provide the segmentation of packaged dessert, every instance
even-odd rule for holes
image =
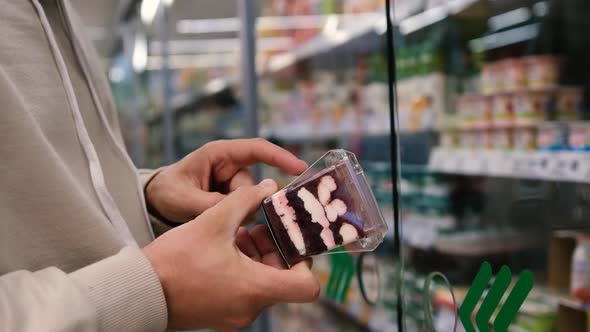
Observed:
[[[512,149],[513,145],[513,132],[512,128],[496,128],[491,131],[491,145],[493,149],[500,150],[508,150]]]
[[[557,115],[559,120],[566,120],[566,121],[579,119],[581,116],[581,112],[583,97],[583,89],[579,87],[562,87],[558,89],[557,96]]]
[[[508,59],[501,62],[503,77],[503,91],[512,91],[527,87],[527,67],[526,63],[523,59],[515,58],[511,58],[513,59]]]
[[[361,167],[353,153],[343,150],[330,150],[299,177],[263,202],[263,208],[271,233],[284,260],[290,266],[308,257],[325,253],[335,248],[343,247],[342,252],[372,251],[381,243],[387,231],[387,226]]]
[[[558,82],[559,68],[560,62],[559,57],[547,55],[543,55],[539,56],[531,56],[524,58],[527,66],[527,75],[528,87],[533,88],[545,88],[557,86]]]
[[[472,127],[475,129],[487,129],[492,126],[493,110],[492,99],[488,96],[478,96],[474,98],[473,105],[473,112]]]
[[[483,129],[479,130],[475,130],[473,139],[474,141],[474,145],[476,149],[483,150],[489,149],[493,147],[492,142],[491,130]]]
[[[474,125],[475,119],[475,110],[478,97],[479,96],[466,94],[457,97],[457,104],[458,124],[459,128],[464,129],[472,129]]]
[[[570,124],[568,139],[568,144],[570,149],[576,151],[590,151],[590,122],[575,122]]]
[[[501,73],[502,67],[500,63],[489,63],[484,65],[482,69],[481,76],[481,91],[487,95],[495,93],[501,90]]]
[[[566,149],[567,145],[567,125],[557,122],[544,122],[538,126],[537,149],[545,151],[558,151]]]
[[[512,126],[514,119],[513,102],[512,98],[513,94],[509,93],[502,93],[496,95],[492,97],[492,121],[493,127],[498,128],[504,128]]]
[[[441,137],[440,142],[441,140],[440,146],[446,148],[454,148],[458,146],[459,136],[457,130],[451,129],[446,129],[441,131]]]
[[[514,129],[513,134],[513,146],[514,150],[529,151],[536,150],[537,142],[537,129],[534,125],[530,127],[518,127]]]
[[[475,130],[462,130],[459,134],[459,146],[460,148],[469,149],[473,149],[477,148],[477,131]]]
[[[514,124],[517,126],[528,126],[537,124],[546,119],[546,115],[549,111],[553,95],[553,90],[548,89],[536,90],[531,90],[527,89],[514,93],[513,98],[514,120]]]

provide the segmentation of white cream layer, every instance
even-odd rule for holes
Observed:
[[[330,221],[326,218],[325,211],[323,206],[317,198],[310,192],[305,188],[301,188],[297,194],[300,199],[304,202],[304,208],[311,216],[312,221],[320,224],[323,228],[320,235],[325,244],[328,249],[331,249],[335,247],[335,242],[333,232],[329,229]]]
[[[296,221],[296,217],[294,209],[290,206],[289,206],[285,191],[281,191],[276,194],[272,196],[272,200],[273,206],[276,212],[279,216],[283,225],[287,232],[292,242],[298,251],[301,255],[305,255],[306,251],[303,235],[299,226]]]

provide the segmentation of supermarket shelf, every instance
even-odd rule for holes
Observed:
[[[586,303],[576,298],[571,295],[569,289],[548,289],[547,294],[555,303],[572,309],[585,312],[590,310],[590,303]]]
[[[585,312],[590,310],[590,305],[589,303],[585,303],[580,300],[579,300],[568,295],[563,295],[558,297],[559,303],[559,304],[579,311],[583,311]]]
[[[454,1],[449,1],[420,13],[403,19],[399,24],[400,31],[404,34],[409,34],[425,28],[452,16],[460,14],[478,3],[484,3],[480,0],[452,0]]]
[[[342,306],[335,303],[329,300],[321,298],[318,302],[323,306],[328,309],[336,315],[343,319],[348,321],[357,328],[362,331],[370,332],[371,330],[367,322],[362,320],[358,316],[351,312],[347,310]]]
[[[435,148],[431,154],[428,168],[434,172],[453,174],[499,177],[566,182],[590,183],[590,154],[582,152],[564,151],[487,151],[457,149]]]
[[[390,136],[390,129],[364,130],[355,131],[351,129],[338,129],[332,128],[322,131],[313,131],[309,125],[290,125],[288,126],[284,126],[271,128],[263,128],[260,132],[260,136],[266,138],[273,138],[290,142],[313,141],[320,141],[332,139],[336,139],[358,135],[362,137],[375,137]]]
[[[326,53],[339,47],[372,33],[380,34],[385,30],[386,22],[383,12],[379,12],[351,15],[332,15],[332,21],[326,23],[326,27],[333,22],[336,27],[332,29],[325,28],[322,32],[290,51],[271,57],[266,68],[262,72],[263,75],[269,73],[274,73],[289,67],[301,60],[309,58]],[[347,24],[345,26],[336,28],[342,22]]]
[[[472,257],[499,254],[509,252],[515,252],[536,247],[543,247],[546,243],[541,239],[531,238],[529,233],[506,232],[488,233],[465,232],[460,234],[452,235],[446,235],[438,239],[433,246],[437,251],[457,256]]]
[[[386,30],[386,20],[382,11],[378,12],[354,15],[333,15],[335,20],[350,21],[351,23],[339,29],[335,29],[331,31],[324,31],[290,51],[275,56],[270,59],[266,69],[262,71],[263,74],[277,72],[286,68],[302,60],[326,53],[347,44],[373,33],[376,35],[382,35]],[[460,14],[479,3],[483,3],[483,0],[453,0],[420,13],[403,19],[399,23],[400,31],[405,34],[415,32],[451,16]]]
[[[267,127],[260,128],[260,136],[266,138],[273,138],[293,142],[319,141],[333,139],[338,139],[352,137],[358,135],[361,137],[378,137],[389,138],[391,132],[389,128],[381,127],[377,127],[373,125],[364,125],[362,129],[343,128],[331,127],[330,128],[314,130],[311,125],[302,123],[303,124],[275,126],[271,128]],[[399,136],[408,137],[425,134],[432,135],[435,131],[428,129],[417,131],[402,131],[397,133]],[[422,171],[428,171],[425,166],[413,165],[409,165],[422,168]]]
[[[579,231],[571,230],[557,230],[553,232],[553,236],[557,237],[558,238],[574,238],[579,235],[584,233]]]
[[[422,174],[429,173],[430,171],[427,166],[416,164],[402,164],[401,166],[401,170],[402,174]]]
[[[193,95],[185,94],[179,95],[172,99],[170,108],[173,115],[175,117],[196,111],[200,105],[209,102],[218,98],[224,103],[232,104],[236,103],[231,91],[231,86],[226,83],[220,83],[221,85],[216,86],[215,89],[206,89],[201,93]],[[160,112],[148,118],[145,122],[149,125],[153,125],[160,122],[163,114]]]
[[[529,233],[518,232],[513,230],[505,230],[482,232],[467,231],[448,234],[438,234],[436,229],[425,230],[425,227],[415,228],[411,228],[405,220],[404,225],[404,244],[414,248],[425,249],[432,249],[442,254],[454,256],[469,257],[476,257],[521,251],[523,250],[545,246],[546,242],[542,239],[531,237]]]

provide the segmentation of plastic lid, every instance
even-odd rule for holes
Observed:
[[[343,150],[331,150],[325,154],[305,171],[301,176],[263,202],[263,209],[273,237],[284,259],[290,266],[308,257],[326,253],[331,249],[344,247],[340,252],[353,252],[372,251],[382,242],[388,228],[361,167],[353,153]]]

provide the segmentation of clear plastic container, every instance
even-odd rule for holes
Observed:
[[[589,235],[586,234],[577,236],[577,245],[573,253],[571,269],[571,279],[570,286],[572,295],[578,299],[586,303],[590,302],[590,239]]]
[[[295,180],[263,202],[263,210],[273,237],[286,263],[290,266],[308,257],[326,253],[335,248],[344,247],[340,252],[352,252],[373,251],[382,241],[388,229],[361,167],[353,153],[343,150],[331,150],[324,155]]]

